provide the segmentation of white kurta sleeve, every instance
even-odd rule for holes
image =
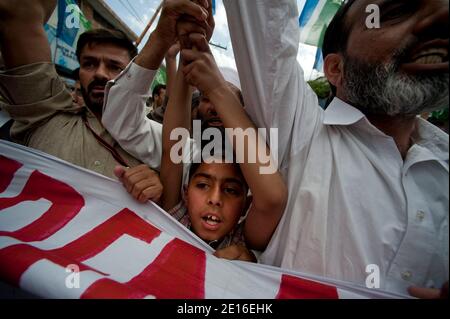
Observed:
[[[297,61],[299,38],[298,6],[295,0],[253,0],[249,1],[235,0],[224,0],[233,48],[240,79],[247,113],[259,128],[278,128],[278,145],[271,143],[272,152],[276,152],[274,145],[278,150],[278,159],[281,167],[288,165],[288,158],[310,143],[314,129],[318,124],[321,112],[316,96],[304,79],[303,71]]]
[[[145,113],[146,101],[149,95],[151,84],[157,71],[146,69],[132,62],[121,74],[118,78],[108,83],[105,94],[105,99],[103,108],[102,123],[111,135],[119,144],[122,148],[132,155],[153,168],[159,170],[161,161],[162,149],[162,125],[147,118]]]

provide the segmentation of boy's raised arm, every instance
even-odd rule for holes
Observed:
[[[214,22],[211,12],[211,0],[205,0],[194,2],[187,0],[166,0],[157,27],[142,50],[136,58],[114,82],[109,82],[106,89],[102,119],[102,123],[111,135],[120,145],[124,149],[138,159],[156,169],[160,168],[162,152],[161,138],[162,128],[159,123],[150,120],[145,116],[146,102],[150,87],[156,72],[170,47],[174,44],[180,31],[185,33],[203,30],[210,36],[214,27]],[[182,17],[190,17],[189,21],[180,21]],[[204,6],[209,7],[207,11]]]
[[[163,192],[162,201],[162,207],[167,211],[171,209],[177,205],[181,198],[181,191],[183,176],[183,163],[176,160],[172,151],[175,145],[181,141],[183,147],[189,147],[188,143],[189,135],[189,129],[191,125],[191,104],[192,90],[186,82],[180,68],[178,69],[175,80],[173,89],[165,112],[162,133],[162,153],[160,177],[164,190],[171,190]],[[186,134],[178,140],[172,139],[181,137],[174,130],[178,130]],[[183,156],[183,148],[180,155],[180,160]]]
[[[234,151],[239,162],[244,176],[251,190],[253,197],[252,205],[245,224],[245,235],[248,246],[253,249],[263,250],[268,243],[283,213],[287,199],[287,189],[276,166],[273,162],[266,163],[265,160],[270,152],[265,141],[260,138],[254,125],[248,117],[239,101],[238,97],[230,88],[223,78],[215,62],[205,38],[198,35],[192,35],[191,40],[199,48],[200,52],[192,50],[182,50],[182,58],[191,63],[183,68],[187,81],[198,88],[202,93],[206,95],[215,107],[225,127],[234,129],[234,138],[243,140],[243,135],[248,136],[247,142],[241,147],[237,147],[238,143],[233,143]],[[250,133],[239,135],[238,131],[242,131]],[[268,168],[268,164],[273,166]]]

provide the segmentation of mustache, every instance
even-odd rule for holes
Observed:
[[[412,39],[396,50],[392,56],[392,63],[394,67],[394,71],[398,69],[402,63],[407,62],[407,59],[411,54],[414,48],[420,43],[419,39]]]
[[[89,84],[87,90],[88,93],[91,93],[94,88],[98,86],[105,87],[108,81],[106,80],[95,80]]]

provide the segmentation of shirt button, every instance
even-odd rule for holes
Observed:
[[[421,222],[421,220],[422,222],[425,216],[425,213],[422,211],[418,211],[416,215],[417,220]]]
[[[412,277],[412,273],[410,271],[406,271],[402,273],[401,276],[403,280],[407,281]]]
[[[101,165],[101,162],[99,161],[95,161],[94,164],[94,166],[98,166],[97,167]]]

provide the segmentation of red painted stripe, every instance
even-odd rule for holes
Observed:
[[[96,255],[124,234],[140,239],[149,243],[160,234],[159,230],[138,217],[138,216],[128,209],[124,209],[106,221],[89,232],[63,247],[57,249],[45,251],[25,244],[11,246],[0,250],[0,278],[14,285],[18,285],[21,275],[32,265],[36,262],[42,259],[47,259],[65,268],[70,264],[74,264],[79,266],[81,271],[84,269],[88,269],[101,272],[83,264],[83,261]]]
[[[54,250],[53,253],[69,258],[79,260],[86,260],[96,255],[102,251],[115,241],[125,234],[149,243],[154,239],[160,235],[161,231],[150,224],[146,222],[129,209],[125,208],[106,221],[74,241],[61,248]]]
[[[43,198],[49,200],[52,204],[50,208],[39,218],[32,223],[16,231],[11,232],[7,231],[0,231],[0,236],[8,236],[26,242],[41,241],[49,237],[66,225],[69,221],[77,215],[85,203],[83,197],[74,189],[70,186],[62,182],[48,176],[38,171],[34,171],[20,194],[13,198],[0,198],[0,215],[1,210],[12,207],[24,201],[36,201]]]
[[[282,275],[280,289],[275,299],[338,299],[337,287],[326,285],[312,281],[299,278],[288,275]]]
[[[145,297],[145,295],[143,292],[133,288],[129,288],[126,284],[119,283],[116,281],[106,278],[98,280],[94,283],[82,294],[81,299],[141,299]]]
[[[140,274],[128,282],[123,284],[118,283],[111,280],[99,280],[89,287],[80,298],[143,298],[150,295],[154,296],[158,299],[200,299],[205,297],[204,286],[205,281],[206,259],[205,253],[199,249],[178,239],[175,239],[166,245],[158,257]]]
[[[140,298],[150,295],[160,298],[204,298],[204,286],[206,263],[206,256],[204,252],[182,241],[175,239],[163,248],[159,256],[140,274],[124,285],[107,278],[98,281],[85,291],[83,297],[101,298],[105,296],[109,298],[117,297]],[[143,220],[128,209],[124,209],[97,227],[65,246],[57,249],[46,251],[24,244],[13,245],[0,250],[0,279],[15,285],[19,285],[22,274],[31,266],[39,260],[46,259],[65,268],[70,264],[78,265],[81,271],[88,269],[106,275],[84,264],[83,261],[96,255],[102,251],[121,236],[126,234],[149,243],[162,232]],[[24,201],[34,201],[44,198],[50,201],[53,205],[39,219],[17,231],[11,232],[1,231],[0,236],[9,236],[25,242],[41,241],[49,237],[62,228],[72,219],[76,216],[85,204],[83,197],[70,186],[34,170],[20,195],[13,198],[0,198],[0,210],[12,207]],[[0,156],[0,171],[2,178],[1,187],[5,189],[10,184],[15,172],[20,168],[21,164]]]
[[[71,264],[77,264],[81,271],[86,270],[90,270],[102,273],[90,267],[71,259],[52,253],[52,251],[45,251],[29,245],[27,244],[19,244],[17,245],[10,246],[0,250],[0,279],[12,285],[19,286],[21,275],[33,264],[40,260],[46,259],[65,268]]]

